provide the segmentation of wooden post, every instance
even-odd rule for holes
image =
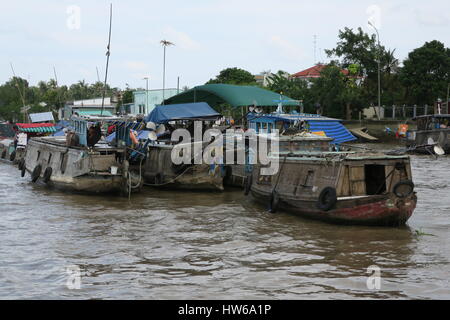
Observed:
[[[424,115],[427,115],[428,113],[428,106],[426,103],[425,106]]]

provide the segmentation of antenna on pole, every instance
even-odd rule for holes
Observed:
[[[96,66],[97,80],[99,82],[101,82],[99,74],[98,67]]]
[[[18,82],[17,79],[12,63],[10,62],[11,69],[14,77],[15,83],[16,81],[16,86],[19,92],[20,97],[22,101],[23,106],[22,110],[24,114],[24,122],[27,122],[27,108],[26,110],[24,95],[21,90]]]
[[[58,81],[55,67],[54,65],[53,68],[55,79],[56,85],[58,88]]]
[[[58,107],[62,107],[60,92],[58,89],[58,80],[55,66],[53,66],[54,75],[56,84],[57,96],[58,103],[61,105],[57,106]]]
[[[110,18],[109,33],[109,37],[108,42],[106,55],[107,57],[105,75],[104,86],[102,96],[102,101],[101,116],[103,115],[104,105],[104,100],[106,92],[107,79],[109,62],[110,52],[111,31],[112,27],[112,2],[110,5]]]

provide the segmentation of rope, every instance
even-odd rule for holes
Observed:
[[[175,182],[176,180],[182,176],[188,171],[194,167],[189,166],[191,167],[186,168],[183,172],[174,178],[167,182],[159,184],[154,184],[144,183],[144,185],[151,186],[161,186],[169,184]]]

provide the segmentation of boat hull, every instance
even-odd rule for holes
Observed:
[[[313,201],[305,201],[293,199],[287,199],[280,195],[278,208],[298,215],[307,218],[331,223],[357,225],[384,226],[397,226],[404,225],[411,216],[416,206],[417,200],[416,194],[414,193],[405,198],[399,198],[394,195],[384,196],[378,196],[356,199],[338,200],[334,209],[328,211],[324,211],[317,208],[317,203]],[[269,194],[252,189],[251,194],[254,199],[260,203],[268,205]]]
[[[91,151],[79,148],[68,147],[63,144],[50,140],[31,139],[28,145],[22,174],[28,172],[32,182],[65,191],[82,192],[91,194],[100,193],[116,193],[127,191],[127,179],[123,173],[127,171],[123,164],[117,162],[114,150],[107,154],[102,153],[97,150]],[[112,167],[116,167],[116,173],[111,173]]]
[[[41,185],[63,191],[70,191],[90,193],[118,193],[125,189],[123,177],[118,175],[84,175],[86,176],[73,177],[51,177],[50,181],[44,182],[41,176],[36,182]]]
[[[413,140],[407,139],[405,141],[406,147],[411,148],[411,153],[428,154],[433,153],[433,144],[429,145],[430,141],[431,141],[437,144],[444,150],[445,154],[450,154],[450,129],[439,129],[418,131],[414,131]],[[415,146],[423,146],[417,148]]]
[[[224,191],[222,169],[220,165],[198,164],[190,164],[177,166],[173,164],[171,158],[172,146],[151,146],[149,150],[144,166],[144,181],[145,185],[161,188],[207,191]]]

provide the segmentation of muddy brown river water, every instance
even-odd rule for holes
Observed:
[[[269,214],[264,207],[256,205],[239,190],[218,193],[178,192],[149,189],[131,199],[116,197],[75,195],[47,189],[29,182],[29,176],[21,178],[18,169],[0,162],[0,298],[5,299],[324,299],[355,299],[379,298],[402,299],[450,299],[450,157],[412,156],[413,175],[418,195],[418,205],[406,227],[391,228],[332,225],[303,219],[287,213]],[[380,267],[380,289],[367,286],[368,266]],[[79,270],[80,277],[74,278]]]

